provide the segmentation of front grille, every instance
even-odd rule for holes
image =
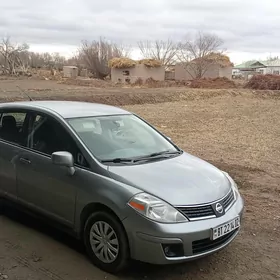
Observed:
[[[211,240],[210,238],[203,239],[192,242],[192,246],[193,254],[198,254],[213,250],[221,246],[233,237],[238,230],[238,229],[235,230],[215,240]]]
[[[232,190],[231,190],[227,196],[222,200],[222,204],[226,210],[228,207],[229,207],[234,200],[234,194]]]
[[[179,207],[178,209],[186,216],[190,219],[196,219],[208,217],[213,216],[215,216],[215,213],[211,205],[205,205],[207,206],[189,207]]]
[[[214,212],[213,205],[214,205],[218,202],[220,202],[223,206],[225,210],[227,210],[234,200],[234,195],[232,189],[224,198],[219,201],[217,201],[214,203],[205,205],[197,206],[181,206],[176,208],[185,215],[188,219],[193,220],[205,219],[207,218],[216,217],[215,210]]]

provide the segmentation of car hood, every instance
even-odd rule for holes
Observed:
[[[135,187],[141,190],[156,196],[168,202],[173,205],[184,205],[208,203],[220,199],[228,193],[231,187],[229,181],[222,171],[210,164],[198,158],[184,152],[182,155],[175,157],[157,161],[153,161],[143,164],[135,165],[109,166],[108,169],[111,177],[117,180]]]

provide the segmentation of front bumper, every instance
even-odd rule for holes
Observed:
[[[222,216],[218,218],[174,224],[167,224],[157,223],[142,217],[132,209],[131,215],[122,222],[126,230],[128,236],[131,254],[131,258],[140,261],[155,264],[160,264],[177,263],[200,258],[220,250],[225,247],[234,240],[238,233],[239,229],[231,233],[226,237],[213,244],[210,239],[211,233],[211,228],[218,226],[240,216],[241,221],[244,207],[244,201],[239,194],[236,201],[230,209]],[[180,244],[183,249],[183,255],[176,257],[167,257],[162,247],[166,244]],[[209,250],[205,250],[200,253],[194,253],[193,242],[196,243],[195,241],[200,242],[206,242],[206,248],[208,248],[207,242],[210,242]]]

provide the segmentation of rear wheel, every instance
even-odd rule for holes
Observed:
[[[124,229],[118,220],[114,215],[101,211],[103,212],[97,212],[90,215],[85,225],[84,232],[84,241],[86,248],[88,254],[93,263],[98,267],[105,271],[113,273],[119,272],[119,271],[124,269],[128,261],[129,257],[129,249],[126,234]]]

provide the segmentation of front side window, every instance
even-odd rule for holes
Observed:
[[[68,119],[68,122],[91,152],[96,158],[102,161],[117,158],[133,158],[145,156],[155,153],[159,153],[165,151],[174,152],[178,151],[178,149],[138,117],[128,114],[130,115],[119,115],[95,117],[77,118]]]
[[[25,146],[27,140],[25,127],[27,127],[27,123],[25,122],[27,114],[23,112],[19,112],[13,111],[11,112],[5,112],[1,114],[0,125],[0,139],[24,146]]]
[[[77,146],[75,142],[70,135],[61,124],[52,118],[40,115],[37,115],[33,123],[31,134],[32,136],[30,140],[30,148],[31,148],[37,151],[45,154],[50,155],[55,152],[62,151],[68,151],[73,155],[75,163],[79,165],[84,167],[88,167],[88,164],[80,151]]]

